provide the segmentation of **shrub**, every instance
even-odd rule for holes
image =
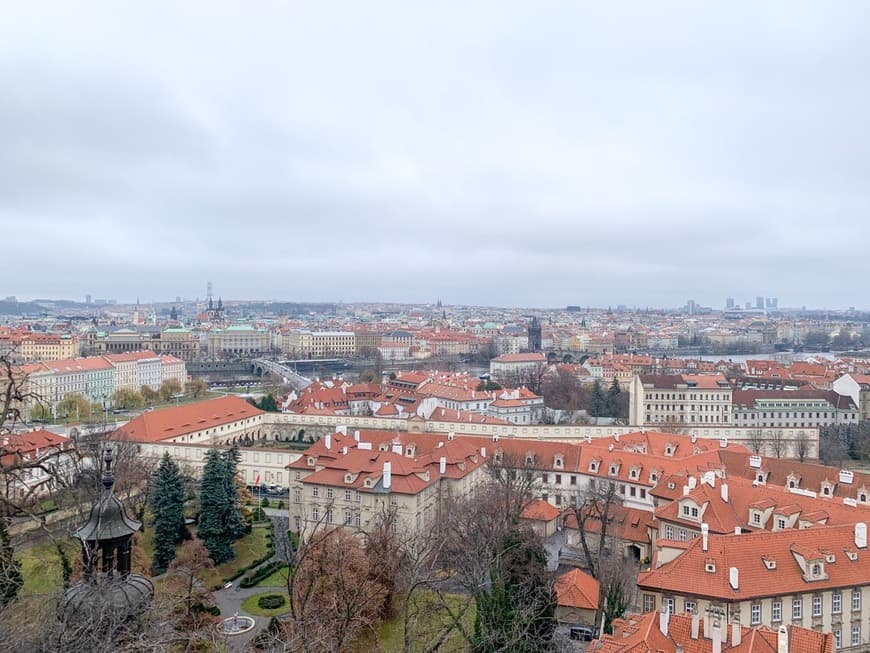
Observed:
[[[268,498],[269,497],[266,497],[262,499],[261,504],[260,504],[262,508],[266,508],[270,507],[270,502]]]
[[[213,616],[220,616],[221,612],[220,608],[217,606],[206,606],[200,603],[201,604],[195,604],[190,607],[193,612],[205,612],[210,614]]]
[[[281,510],[282,510],[286,508],[284,501],[279,501],[277,505],[277,508]]]
[[[287,564],[281,561],[273,561],[258,568],[240,581],[239,586],[243,588],[253,587],[254,586],[263,579],[275,572],[287,566]]]
[[[271,594],[260,597],[258,600],[258,606],[263,609],[270,610],[280,608],[286,604],[286,600],[284,596],[277,594]]]

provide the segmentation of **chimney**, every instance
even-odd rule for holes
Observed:
[[[336,432],[341,433],[341,434],[346,436],[347,434],[347,425],[340,425],[336,427]]]
[[[455,433],[452,431],[451,430],[448,434],[448,441],[452,441],[455,437]]]
[[[684,486],[683,487],[683,496],[688,496],[690,492],[690,486],[686,485]]]
[[[324,444],[326,449],[329,450],[331,449],[331,435],[327,433],[324,437]]]
[[[386,489],[390,489],[391,485],[391,462],[383,462],[383,487]]]
[[[739,526],[735,526],[734,533],[735,535],[739,535],[742,534],[742,528]]]
[[[729,567],[729,584],[733,590],[739,590],[739,571],[737,567]]]
[[[739,622],[734,622],[736,623],[732,623],[731,632],[731,647],[736,647],[741,644],[742,636],[742,630],[741,626]]]
[[[482,447],[480,451],[481,452],[481,456],[482,458],[486,458],[486,447]]]
[[[618,442],[620,441],[620,436],[619,432],[616,432],[614,436],[615,441]]]
[[[863,549],[867,547],[867,524],[864,522],[855,523],[854,533],[855,546],[860,549]]]
[[[662,634],[666,637],[668,636],[669,626],[670,612],[668,608],[664,608],[659,614],[659,628]]]
[[[708,552],[708,541],[709,527],[707,523],[701,523],[702,547],[702,552]]]
[[[777,653],[789,653],[789,635],[787,627],[784,623],[779,628],[777,632]]]
[[[440,457],[439,466],[439,471],[442,476],[446,473],[446,459],[445,455]]]
[[[699,636],[700,626],[700,616],[697,612],[693,612],[691,619],[691,637],[693,640],[697,640]]]
[[[348,451],[348,447],[347,446],[343,446],[342,449],[342,453],[343,455],[347,455]]]
[[[692,476],[691,475],[688,479],[688,486],[690,489],[694,489],[697,485],[697,481],[696,477]]]
[[[359,430],[355,430],[354,433],[354,438],[356,442],[359,442],[360,440],[360,432]]]
[[[691,441],[694,445],[697,441],[697,436],[694,432],[691,436]]]
[[[712,653],[722,653],[722,646],[721,627],[718,623],[713,626],[711,631],[712,649]]]
[[[720,487],[722,501],[726,503],[727,503],[729,499],[728,494],[728,486],[726,483],[722,483]]]

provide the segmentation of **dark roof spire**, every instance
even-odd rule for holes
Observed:
[[[113,487],[115,479],[111,469],[111,465],[113,460],[111,445],[107,445],[104,452],[104,459],[105,467],[102,479],[103,487],[107,490],[111,490]]]

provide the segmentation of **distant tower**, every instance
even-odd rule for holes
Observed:
[[[137,618],[147,607],[153,596],[153,583],[147,578],[131,571],[132,553],[132,537],[141,527],[141,523],[129,518],[122,503],[113,493],[114,477],[111,469],[112,459],[111,447],[107,445],[104,458],[105,469],[102,479],[103,493],[93,504],[88,521],[73,534],[82,543],[83,578],[67,589],[59,605],[59,617],[67,624],[82,624],[91,627],[96,620],[115,621],[109,627],[116,626],[118,621]]]
[[[176,306],[173,306],[170,313],[170,320],[175,321],[179,320],[178,319],[178,314]]]
[[[532,316],[527,330],[528,334],[528,349],[532,352],[536,352],[541,350],[542,342],[542,327],[536,316]]]
[[[756,296],[756,308],[759,309],[763,309],[765,308],[765,304],[764,297],[760,296]]]
[[[726,298],[726,309],[730,310],[734,309],[735,305],[735,300],[733,297],[730,297]]]
[[[207,290],[206,297],[208,308],[211,309],[213,308],[213,285],[211,281],[207,281]]]
[[[92,297],[90,294],[86,294],[85,298],[85,302],[88,306],[89,305],[92,303]]]

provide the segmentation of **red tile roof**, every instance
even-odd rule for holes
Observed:
[[[184,405],[146,412],[132,420],[112,433],[110,437],[116,440],[127,440],[137,442],[157,442],[174,438],[202,430],[229,424],[263,414],[263,412],[240,397],[227,396]]]
[[[559,606],[591,610],[597,610],[599,606],[600,588],[599,582],[591,576],[578,569],[572,569],[561,576],[557,579],[554,588]]]

